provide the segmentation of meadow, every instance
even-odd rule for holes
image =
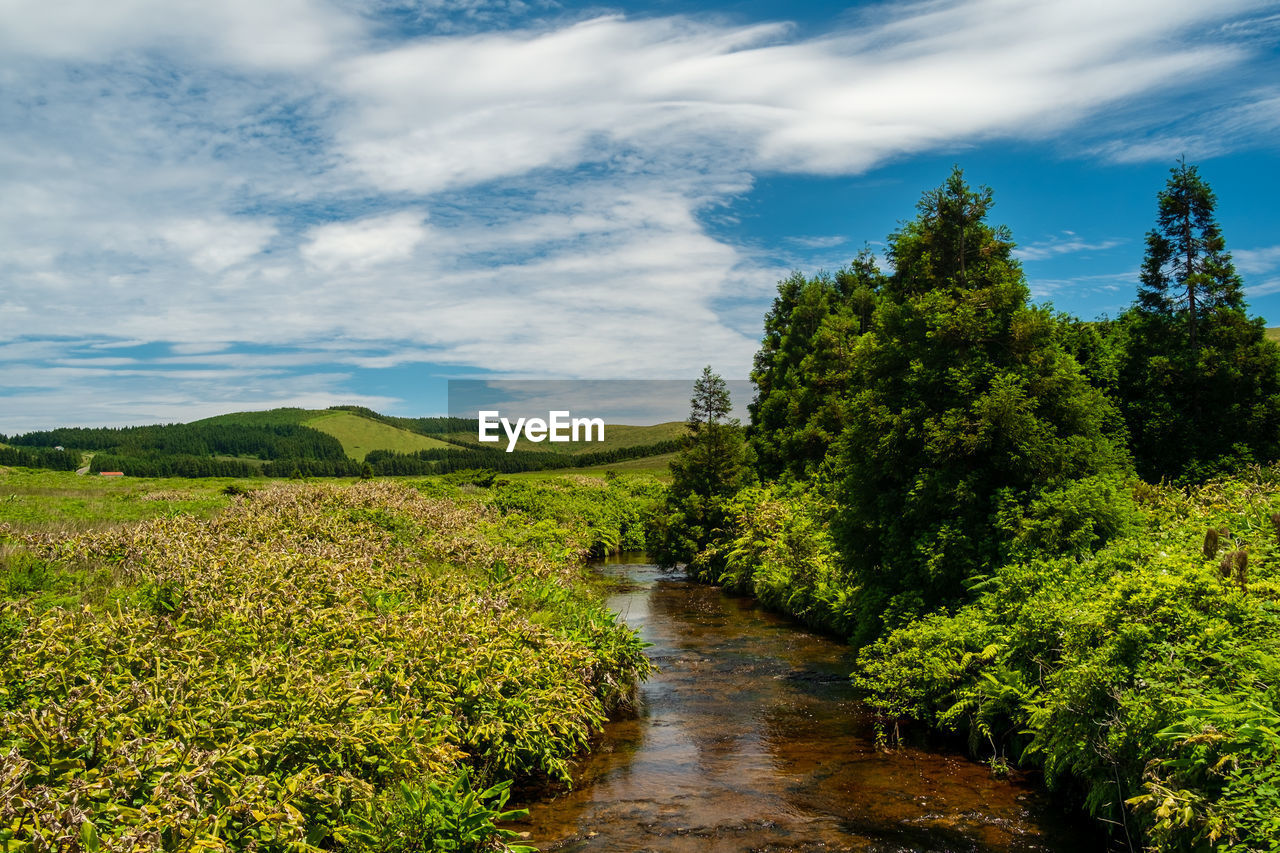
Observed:
[[[634,540],[651,485],[638,481],[569,480],[483,489],[442,480],[307,483],[104,479],[9,471],[0,474],[1,511],[0,694],[0,850],[487,850],[520,847],[500,825],[512,779],[568,783],[572,759],[586,749],[608,715],[623,709],[648,666],[636,637],[604,610],[583,567],[585,556]]]

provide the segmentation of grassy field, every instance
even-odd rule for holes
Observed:
[[[678,439],[686,432],[685,422],[669,422],[647,426],[619,425],[605,425],[605,442],[569,442],[552,444],[548,441],[530,442],[522,437],[517,443],[516,450],[539,451],[572,454],[587,453],[654,444],[664,441]],[[452,433],[450,437],[483,446],[506,448],[506,436],[499,427],[498,434],[503,437],[499,445],[480,445],[474,433]]]
[[[1266,329],[1265,333],[1266,339],[1276,342],[1280,342],[1280,327],[1274,327]]]
[[[248,488],[260,486],[261,481],[220,478],[112,478],[63,472],[17,468],[0,469],[0,523],[24,530],[67,531],[84,530],[122,522],[139,521],[181,513],[209,517],[226,506],[230,499],[223,491],[232,483]]]
[[[351,413],[338,411],[320,413],[316,416],[302,422],[301,424],[326,433],[340,440],[347,455],[361,462],[369,452],[375,450],[387,450],[405,453],[434,448],[449,448],[453,446],[441,440],[401,429]]]

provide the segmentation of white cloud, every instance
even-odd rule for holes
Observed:
[[[236,220],[222,215],[212,219],[185,219],[161,226],[159,233],[165,241],[187,255],[192,265],[208,273],[217,273],[247,260],[260,252],[278,231],[272,223],[249,220]]]
[[[423,214],[408,210],[396,213],[349,222],[336,222],[314,227],[307,232],[306,241],[300,248],[300,254],[307,264],[325,273],[331,273],[344,269],[364,269],[395,261],[402,261],[411,257],[418,245],[429,237]]]
[[[1238,249],[1232,251],[1233,262],[1239,272],[1246,275],[1258,275],[1280,270],[1280,245],[1251,249]]]
[[[1250,298],[1255,298],[1273,294],[1280,293],[1280,277],[1265,280],[1257,284],[1249,286],[1245,288],[1246,295]]]
[[[788,29],[778,25],[726,27],[680,18],[633,20],[609,16],[550,31],[507,32],[429,40],[351,59],[339,67],[338,84],[356,109],[337,137],[351,167],[385,190],[428,192],[542,169],[604,159],[618,143],[657,151],[705,150],[709,145],[756,168],[816,173],[859,172],[891,157],[961,141],[995,136],[1038,137],[1068,125],[1100,107],[1242,60],[1242,52],[1225,44],[1175,48],[1167,41],[1182,29],[1254,4],[1246,2],[1210,7],[1195,3],[1015,3],[982,0],[910,6],[890,20],[804,42],[787,41]]]
[[[1071,231],[1064,231],[1061,236],[1055,236],[1047,240],[1021,245],[1012,253],[1022,261],[1040,261],[1065,254],[1107,250],[1120,245],[1125,241],[1112,239],[1093,242],[1086,241]]]
[[[395,41],[369,21],[385,4],[375,0],[341,7],[317,0],[207,4],[190,0],[44,4],[0,0],[0,264],[7,272],[0,304],[6,326],[32,339],[22,381],[50,383],[47,392],[4,397],[5,410],[61,405],[111,378],[147,412],[178,412],[202,399],[221,406],[322,396],[343,380],[341,370],[300,388],[302,370],[323,370],[318,352],[356,368],[430,361],[537,376],[685,376],[710,360],[729,373],[745,374],[778,269],[708,229],[705,216],[768,172],[855,173],[907,154],[1002,138],[1034,140],[1189,79],[1206,79],[1248,57],[1239,44],[1188,37],[1255,4],[1244,2],[1023,3],[965,0],[874,7],[848,27],[807,39],[785,24],[736,25],[685,16],[534,22],[519,30],[477,33],[475,23],[503,13],[504,3],[476,0],[460,10],[429,2],[423,16],[448,18],[468,34]],[[86,329],[104,338],[86,346],[165,341],[192,371],[177,373],[82,364],[44,370]],[[1108,247],[1068,235],[1022,249],[1026,259]],[[835,249],[835,237],[795,237],[804,249]],[[230,349],[231,341],[276,349],[264,357]],[[1248,116],[1268,114],[1263,92]]]
[[[1030,276],[1028,282],[1029,289],[1034,299],[1046,299],[1058,296],[1068,297],[1082,293],[1109,294],[1123,297],[1122,301],[1125,305],[1132,301],[1132,297],[1139,281],[1139,274],[1136,270],[1127,272],[1080,275],[1067,278],[1056,279]]]
[[[790,241],[802,247],[812,249],[828,249],[843,245],[848,242],[848,238],[840,235],[818,236],[798,236],[789,238]]]
[[[1222,106],[1194,115],[1178,113],[1176,122],[1137,137],[1113,140],[1100,144],[1094,149],[1097,155],[1118,163],[1165,162],[1184,156],[1194,161],[1224,155],[1232,151],[1271,144],[1280,128],[1280,93],[1274,88],[1249,91],[1229,98]]]
[[[336,50],[361,35],[359,19],[320,0],[276,0],[266,3],[249,0],[219,0],[216,4],[199,0],[61,0],[56,4],[31,0],[1,0],[0,16],[6,23],[0,30],[0,49],[11,53],[74,61],[105,61],[128,51],[162,50],[185,58],[200,57],[234,64],[273,69],[310,66],[330,58]]]

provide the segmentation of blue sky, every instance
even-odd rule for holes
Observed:
[[[184,420],[237,409],[358,403],[404,416],[444,412],[447,378],[691,378],[708,362],[727,377],[745,377],[776,282],[791,270],[837,269],[867,243],[875,249],[955,163],[996,192],[992,219],[1012,227],[1033,295],[1081,317],[1118,313],[1130,303],[1156,196],[1177,156],[1196,162],[1219,196],[1219,216],[1255,313],[1280,326],[1280,238],[1273,199],[1280,197],[1280,5],[1275,2],[1020,2],[973,0],[858,5],[780,2],[568,4],[513,0],[274,0],[130,0],[119,2],[0,0],[0,433],[69,424],[120,424]]]

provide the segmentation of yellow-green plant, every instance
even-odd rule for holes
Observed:
[[[279,485],[234,498],[229,510],[210,521],[181,516],[66,539],[45,535],[13,536],[35,560],[103,566],[118,587],[109,604],[42,608],[28,596],[0,604],[0,850],[308,850],[364,843],[384,792],[447,786],[466,769],[481,787],[529,774],[567,782],[573,758],[648,669],[638,639],[578,587],[580,545],[506,542],[495,531],[529,524],[479,503],[430,499],[405,486],[375,481],[346,487]]]

